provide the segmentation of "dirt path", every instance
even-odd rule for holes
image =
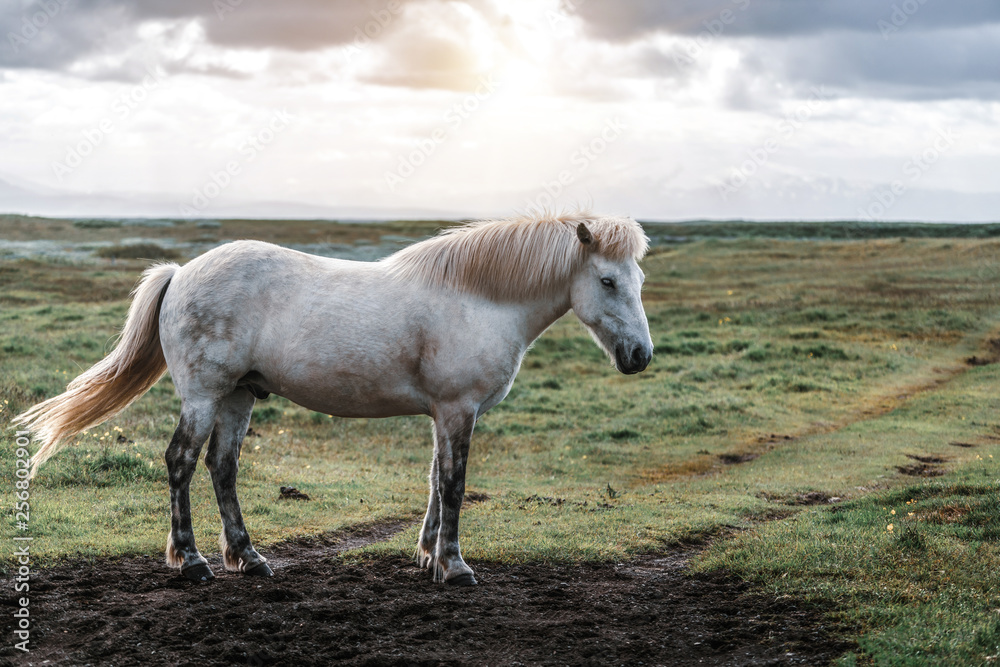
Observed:
[[[733,451],[712,455],[706,452],[701,456],[669,464],[661,468],[635,471],[635,479],[641,483],[652,484],[678,480],[722,472],[727,466],[752,461],[778,448],[787,447],[804,438],[833,433],[860,422],[875,420],[899,408],[913,399],[942,389],[974,367],[1000,362],[1000,330],[993,330],[981,339],[976,353],[946,366],[939,366],[932,369],[933,376],[924,380],[871,399],[856,411],[834,422],[816,422],[789,435],[772,433],[735,445]],[[932,474],[919,476],[932,476],[942,472],[937,468],[931,468]]]
[[[744,583],[719,575],[690,575],[685,570],[690,551],[640,558],[623,564],[509,566],[473,563],[481,585],[469,590],[431,584],[429,575],[401,557],[377,560],[358,565],[344,564],[337,552],[387,538],[410,524],[403,521],[362,527],[344,533],[290,542],[270,549],[276,577],[262,580],[221,572],[211,584],[192,585],[157,559],[144,557],[69,563],[38,572],[31,583],[32,651],[27,656],[11,648],[12,616],[4,613],[4,648],[0,650],[1,664],[146,665],[317,665],[340,664],[381,665],[824,665],[853,646],[835,637],[820,611],[791,599],[774,599],[750,590]],[[14,598],[8,594],[3,601],[11,609]]]

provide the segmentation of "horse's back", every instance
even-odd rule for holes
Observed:
[[[495,403],[516,374],[524,346],[518,342],[518,324],[478,297],[394,277],[382,262],[357,262],[322,258],[260,242],[246,241],[224,245],[192,261],[178,272],[165,297],[161,317],[161,338],[168,364],[183,397],[185,382],[196,392],[223,393],[252,373],[256,389],[283,396],[311,409],[341,416],[380,416],[427,413],[435,402],[457,400]]]
[[[421,350],[412,343],[420,340],[420,313],[400,307],[412,291],[386,277],[379,264],[322,258],[256,241],[241,241],[221,246],[195,259],[177,273],[164,299],[161,312],[161,340],[171,373],[195,392],[222,393],[251,373],[259,389],[287,397],[306,406],[332,413],[338,407],[348,417],[363,412],[354,403],[376,405],[360,396],[381,396],[384,410],[412,412],[425,412],[424,402],[415,399],[413,375],[418,369]]]

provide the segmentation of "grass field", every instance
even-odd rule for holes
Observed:
[[[650,227],[653,239],[680,236],[701,240],[655,246],[643,264],[647,277],[644,299],[657,354],[647,371],[631,378],[617,374],[571,314],[552,327],[529,352],[509,398],[479,421],[473,440],[467,491],[489,497],[462,512],[462,549],[467,561],[535,562],[622,559],[684,543],[707,543],[694,568],[724,568],[773,592],[826,604],[861,648],[843,664],[990,664],[1000,659],[1000,365],[990,363],[1000,356],[1000,243],[985,226],[952,228],[951,238],[898,238],[906,229],[854,227],[815,235],[846,240],[807,240],[799,225],[772,232],[787,239],[747,238],[739,226],[714,234]],[[0,259],[0,403],[6,424],[0,470],[13,479],[12,415],[64,389],[67,382],[105,353],[128,308],[127,296],[145,262],[106,249],[141,235],[147,246],[139,256],[184,256],[186,244],[252,237],[281,243],[384,248],[433,233],[439,224],[338,225],[321,222],[222,221],[216,226],[179,225],[144,228],[0,218],[0,240],[60,239],[94,251],[92,260]],[[239,489],[249,530],[261,552],[282,539],[388,518],[418,517],[424,509],[431,440],[429,419],[340,420],[273,398],[258,403],[244,448]],[[32,484],[30,528],[35,556],[49,563],[68,556],[162,552],[170,519],[163,454],[180,406],[168,376],[121,416],[84,435],[46,464]],[[200,466],[192,486],[193,523],[202,550],[213,552],[220,523],[206,470]],[[413,551],[417,527],[347,558]],[[312,496],[312,503],[277,502],[278,487],[292,485]],[[16,520],[8,514],[0,538],[9,542]]]

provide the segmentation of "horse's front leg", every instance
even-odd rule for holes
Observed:
[[[473,585],[477,583],[472,570],[462,559],[459,546],[459,516],[464,496],[466,470],[470,441],[476,418],[475,411],[465,408],[439,411],[435,416],[435,462],[437,469],[437,500],[439,507],[439,522],[433,560],[434,581],[458,585]]]
[[[422,568],[430,568],[434,567],[436,545],[440,526],[440,508],[438,490],[438,459],[437,448],[435,444],[429,479],[429,494],[428,505],[416,549],[415,558],[418,566]],[[435,443],[437,439],[435,434]]]

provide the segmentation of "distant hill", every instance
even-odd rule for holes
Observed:
[[[828,221],[802,222],[785,221],[777,222],[737,221],[702,221],[668,222],[641,221],[653,243],[682,242],[703,239],[744,238],[797,239],[821,239],[834,240],[892,238],[1000,238],[1000,223],[943,223]]]
[[[175,218],[181,216],[180,208],[181,200],[162,195],[112,195],[71,193],[34,185],[19,185],[0,177],[0,213],[21,214],[62,218]],[[258,201],[234,205],[214,204],[208,207],[198,216],[210,219],[228,218],[261,219],[350,219],[363,220],[460,218],[463,212],[444,209],[412,209],[351,206],[327,206],[295,202],[273,201]]]

